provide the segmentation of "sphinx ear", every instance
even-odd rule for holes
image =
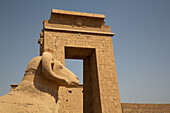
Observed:
[[[42,54],[42,72],[45,77],[46,78],[51,80],[56,81],[59,83],[60,83],[64,84],[62,83],[66,84],[66,81],[61,77],[54,73],[52,69],[52,66],[54,62],[53,61],[53,57],[51,53],[45,52]]]

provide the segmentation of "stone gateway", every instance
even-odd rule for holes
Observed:
[[[41,50],[41,54],[44,52],[50,52],[54,57],[56,59],[64,64],[65,64],[65,58],[70,59],[83,59],[83,112],[86,113],[122,113],[121,107],[119,91],[116,70],[112,41],[112,36],[115,34],[111,32],[110,26],[105,25],[104,18],[105,20],[105,16],[100,14],[85,13],[79,12],[67,11],[52,9],[50,20],[45,20],[44,23],[42,32],[41,37],[39,41]],[[72,101],[69,105],[64,103],[67,99],[65,88],[60,88],[61,91],[58,97],[65,100],[61,101],[60,112],[75,112],[76,106],[72,106]],[[69,99],[67,103],[70,101]]]

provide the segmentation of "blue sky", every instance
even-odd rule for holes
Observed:
[[[170,28],[170,0],[71,0],[10,0],[0,0],[0,52],[1,50],[0,59],[0,96],[1,96],[9,92],[10,88],[10,84],[14,83],[17,84],[21,81],[26,67],[29,61],[34,57],[39,55],[39,50],[38,39],[43,25],[42,23],[44,19],[49,19],[50,15],[51,9],[58,9],[93,13],[106,14],[106,20],[105,18],[106,25],[110,25],[112,32],[116,34],[113,38],[113,43],[116,62],[117,73],[121,98],[121,102],[138,103],[170,103],[170,89],[169,91],[170,83]],[[75,72],[80,77],[82,72],[81,66],[82,62],[76,61],[73,64],[72,61],[68,61],[66,66]]]

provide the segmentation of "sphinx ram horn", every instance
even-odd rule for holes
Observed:
[[[54,73],[52,69],[52,66],[54,63],[52,54],[47,52],[44,52],[42,56],[42,70],[43,74],[45,77],[45,78],[55,81],[59,83],[66,83],[66,81],[61,77]]]

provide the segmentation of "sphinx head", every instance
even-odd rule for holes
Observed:
[[[47,52],[44,52],[42,56],[42,70],[43,76],[47,79],[49,79],[56,82],[58,85],[65,86],[77,86],[79,83],[79,81],[75,74],[71,72],[71,71],[64,66],[62,65],[63,64],[53,58],[52,54]]]

